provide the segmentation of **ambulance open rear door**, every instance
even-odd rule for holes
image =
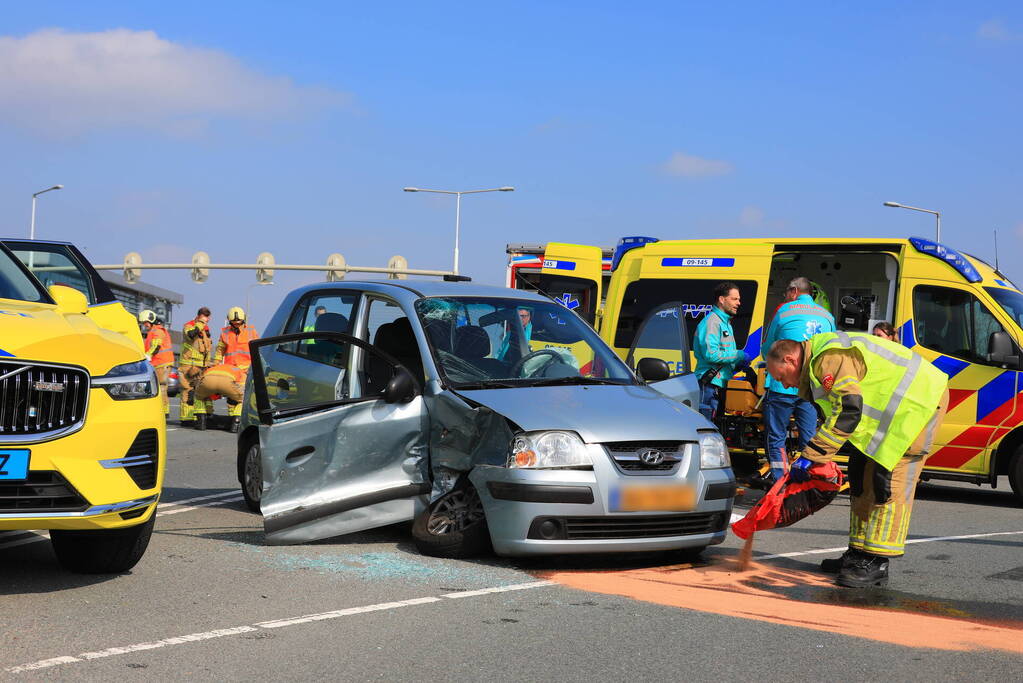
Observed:
[[[552,242],[547,244],[540,276],[540,291],[576,313],[596,328],[598,312],[602,295],[603,259],[603,252],[600,247]]]

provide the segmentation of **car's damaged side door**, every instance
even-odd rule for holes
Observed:
[[[261,507],[267,540],[272,543],[294,543],[336,536],[412,519],[426,504],[429,491],[427,417],[419,381],[396,359],[364,341],[347,334],[332,332],[309,332],[266,338],[252,343],[252,387],[260,419],[259,433],[263,476]],[[330,346],[331,353],[323,353],[322,360],[305,359],[310,367],[295,374],[279,371],[271,365],[280,346],[313,341],[321,351]]]
[[[690,353],[685,315],[686,309],[681,302],[670,302],[657,307],[648,314],[639,327],[625,362],[635,371],[640,361],[646,358],[654,358],[665,361],[669,368],[670,378],[650,383],[650,387],[667,396],[696,409],[699,405],[699,388],[698,381],[691,368]]]

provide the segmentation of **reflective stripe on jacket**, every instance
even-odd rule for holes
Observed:
[[[169,332],[161,325],[152,325],[148,332],[145,340],[146,354],[153,366],[158,367],[173,364],[174,357],[171,338]]]
[[[205,367],[209,365],[212,344],[208,333],[208,324],[198,320],[192,320],[184,324],[182,338],[182,348],[179,362],[179,366],[188,366]]]
[[[933,417],[947,387],[948,376],[920,356],[899,344],[861,333],[834,332],[815,336],[803,347],[810,352],[804,362],[810,369],[800,387],[824,410],[825,422],[808,445],[807,456],[813,458],[813,443],[819,439],[828,442],[825,450],[835,452],[846,440],[890,472]],[[825,373],[820,376],[823,357],[834,351],[847,354],[850,349],[860,356],[865,367],[862,372],[840,377]]]
[[[799,341],[805,341],[817,334],[832,332],[836,330],[834,318],[828,311],[816,303],[809,294],[802,294],[794,300],[783,304],[778,309],[765,335],[762,347],[764,358],[774,342],[784,339]],[[766,388],[772,392],[795,395],[799,392],[797,388],[788,389],[768,374],[766,380]]]
[[[737,349],[730,316],[715,305],[699,323],[694,337],[693,350],[697,360],[696,375],[699,380],[711,370],[715,371],[709,383],[722,388],[735,372],[747,359],[744,351]]]

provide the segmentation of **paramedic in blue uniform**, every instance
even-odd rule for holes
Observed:
[[[743,350],[737,348],[731,321],[738,311],[741,301],[739,289],[734,282],[721,282],[714,288],[714,305],[699,323],[694,336],[693,350],[697,360],[696,373],[700,386],[700,413],[712,421],[717,417],[721,392],[733,375],[748,364],[748,358]]]
[[[813,404],[799,397],[797,389],[788,389],[768,374],[765,387],[764,413],[766,450],[771,468],[771,476],[775,482],[788,470],[784,451],[790,417],[794,415],[799,433],[797,450],[801,452],[817,430],[817,413]],[[778,340],[806,341],[817,334],[835,331],[835,323],[831,314],[815,302],[812,293],[812,284],[806,277],[796,277],[789,282],[785,295],[784,303],[779,307],[764,337],[762,348],[767,350]]]

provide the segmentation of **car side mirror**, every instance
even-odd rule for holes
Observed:
[[[57,311],[63,314],[85,314],[88,312],[89,304],[88,300],[84,294],[76,289],[63,285],[54,284],[48,287],[48,291],[50,295],[56,303]]]
[[[415,390],[413,379],[407,370],[403,368],[398,368],[394,375],[389,381],[384,390],[383,395],[384,401],[389,404],[400,402],[407,402],[413,398]]]
[[[1020,364],[1020,356],[1014,353],[1014,346],[1011,338],[1006,331],[996,331],[991,333],[989,340],[989,352],[985,357],[988,362],[994,363],[1011,367],[1018,367]]]
[[[637,365],[637,372],[641,379],[648,383],[662,381],[668,379],[671,373],[667,362],[661,359],[653,358],[642,358]]]

